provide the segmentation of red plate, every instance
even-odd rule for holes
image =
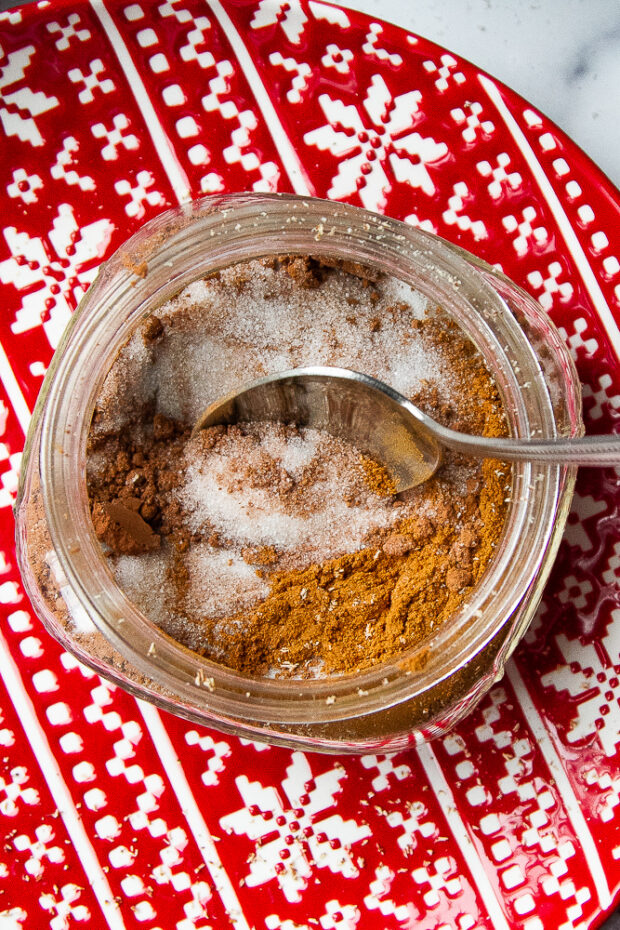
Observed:
[[[0,601],[2,606],[0,729],[0,925],[4,928],[122,927],[161,930],[219,927],[341,930],[412,927],[428,930],[586,928],[598,925],[620,894],[620,644],[618,486],[616,473],[581,470],[570,523],[540,613],[506,674],[470,718],[440,742],[395,756],[334,759],[245,743],[156,712],[79,667],[42,629],[24,596],[14,564],[12,510],[24,428],[61,329],[101,263],[142,221],[188,197],[219,190],[289,190],[348,200],[436,231],[496,264],[537,297],[566,335],[583,380],[585,419],[590,433],[617,430],[619,398],[620,194],[560,131],[515,94],[441,48],[389,25],[312,0],[165,1],[161,3],[43,3],[0,15],[0,190],[1,374]]]

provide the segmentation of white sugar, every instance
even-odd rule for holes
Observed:
[[[228,492],[215,482],[208,468],[206,474],[196,470],[188,473],[187,480],[179,494],[184,493],[187,507],[193,507],[188,521],[191,529],[197,532],[208,522],[234,545],[253,547],[276,545],[283,550],[304,549],[308,563],[355,551],[362,546],[365,538],[371,530],[389,525],[395,521],[395,513],[384,507],[349,507],[338,495],[339,488],[336,481],[320,482],[316,487],[317,492],[324,497],[324,505],[308,516],[295,516],[286,512],[269,492],[257,489]]]
[[[121,429],[128,418],[128,412],[138,409],[155,396],[157,389],[156,375],[153,369],[151,354],[142,337],[134,334],[120,353],[104,382],[98,400],[98,408],[105,413],[99,422],[96,418],[93,424],[94,433]]]
[[[140,610],[161,625],[165,623],[170,614],[169,598],[171,593],[171,587],[169,579],[170,559],[162,550],[136,555],[123,555],[115,556],[112,563],[116,580],[119,585]]]
[[[356,369],[383,380],[409,397],[419,390],[422,382],[435,382],[442,396],[449,397],[452,380],[442,368],[437,351],[427,345],[411,324],[425,316],[428,302],[423,295],[397,279],[385,278],[377,292],[350,275],[330,274],[318,290],[301,287],[285,273],[251,262],[240,271],[236,266],[221,273],[221,279],[197,280],[157,312],[164,324],[164,337],[147,345],[138,331],[122,351],[102,393],[103,413],[98,431],[117,429],[123,418],[139,409],[141,402],[155,401],[158,413],[192,424],[207,404],[259,376],[306,365],[330,365]]]
[[[212,528],[233,548],[274,546],[280,551],[296,552],[296,567],[357,551],[372,531],[389,526],[403,515],[384,498],[380,498],[364,486],[359,453],[325,433],[306,429],[299,435],[284,438],[282,427],[264,422],[253,429],[251,442],[246,436],[222,440],[215,450],[202,451],[199,437],[189,443],[186,452],[187,470],[175,496],[186,512],[189,529],[196,534]],[[277,474],[267,486],[255,478],[262,468],[299,480],[312,463],[320,465],[320,470],[306,487],[291,500],[279,492]]]
[[[268,586],[256,575],[256,570],[235,553],[213,548],[205,543],[192,547],[185,560],[188,576],[187,584],[192,604],[207,616],[223,616],[239,611],[267,594]],[[170,557],[163,551],[130,556],[122,555],[114,557],[112,562],[115,578],[130,599],[161,626],[168,626],[172,617],[179,614],[179,601],[173,602],[170,574]]]
[[[382,289],[390,301],[394,303],[407,303],[412,314],[417,319],[421,320],[425,317],[428,307],[428,300],[423,294],[404,282],[394,277],[386,277],[382,282]]]
[[[319,431],[308,429],[304,431],[302,435],[290,435],[284,438],[278,430],[268,428],[262,431],[261,440],[262,450],[268,455],[279,462],[282,468],[294,478],[300,477],[304,469],[308,467],[318,452],[321,435]]]
[[[191,600],[201,613],[209,617],[216,617],[232,615],[246,608],[267,595],[269,586],[257,576],[255,568],[246,563],[240,556],[233,552],[215,549],[206,543],[202,543],[190,548],[186,558],[186,566],[188,570],[188,586]]]

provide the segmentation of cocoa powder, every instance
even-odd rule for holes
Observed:
[[[346,308],[346,323],[317,319],[325,352],[322,363],[341,364],[347,338],[393,359],[394,332],[415,358],[436,360],[429,377],[420,377],[409,397],[424,410],[451,428],[487,435],[507,434],[499,394],[479,354],[453,322],[432,307],[414,314],[395,286],[368,270],[296,257],[270,261],[259,274],[254,263],[216,274],[207,283],[212,302],[206,312],[189,299],[163,309],[144,323],[138,336],[111,373],[95,413],[89,447],[89,488],[94,525],[117,579],[140,608],[172,636],[199,653],[244,673],[303,676],[347,673],[382,663],[425,641],[459,607],[485,572],[503,530],[511,472],[496,461],[475,462],[447,453],[438,473],[426,484],[398,497],[383,466],[331,437],[289,427],[246,425],[212,428],[192,437],[192,411],[167,415],[180,404],[162,396],[161,385],[169,376],[165,354],[179,333],[190,341],[200,320],[205,330],[217,326],[220,292],[253,298],[258,282],[265,300],[326,299],[336,287]],[[246,352],[257,377],[264,372],[250,349],[259,336],[251,333],[244,342],[242,320],[225,342],[231,357]],[[165,373],[152,393],[139,387],[151,377],[153,363]],[[165,596],[155,604],[152,577],[164,581]],[[279,349],[265,338],[264,354],[274,369],[273,353]],[[296,350],[293,344],[281,368],[289,367]],[[123,410],[123,390],[136,400]],[[244,544],[239,526],[252,529]],[[213,510],[201,505],[202,492]]]

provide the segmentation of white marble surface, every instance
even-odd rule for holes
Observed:
[[[616,186],[620,188],[620,0],[443,0],[341,0],[341,4],[391,22],[423,36],[468,59],[511,87],[558,124],[602,169]]]

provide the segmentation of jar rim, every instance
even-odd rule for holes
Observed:
[[[358,673],[307,680],[252,678],[205,659],[176,642],[140,613],[113,580],[92,527],[86,491],[85,450],[96,395],[114,357],[138,321],[197,277],[239,260],[294,251],[333,255],[354,246],[359,259],[403,279],[413,275],[418,291],[429,287],[454,316],[457,307],[469,308],[470,316],[458,321],[477,344],[496,378],[499,360],[513,428],[528,436],[533,428],[546,437],[557,435],[552,403],[535,354],[507,306],[486,276],[496,271],[448,242],[407,224],[340,203],[284,194],[233,194],[207,198],[161,214],[128,240],[105,264],[78,309],[45,382],[40,444],[41,487],[50,535],[63,570],[83,609],[116,649],[131,660],[139,671],[193,707],[198,702],[213,717],[225,721],[313,724],[364,715],[410,699],[453,674],[473,658],[502,630],[534,579],[555,519],[563,472],[561,466],[520,465],[514,469],[514,492],[501,551],[463,604],[423,647],[436,657],[425,670],[411,674],[402,667],[420,647],[411,648],[389,662]],[[536,407],[533,427],[509,353],[517,346],[523,354],[520,377],[531,384],[529,400]],[[578,391],[571,360],[565,349],[566,392]],[[519,571],[508,587],[504,575],[519,550]],[[147,262],[148,274],[136,282],[135,269]],[[205,680],[216,682],[213,690],[200,687]],[[306,249],[294,247],[299,240],[307,243]]]

